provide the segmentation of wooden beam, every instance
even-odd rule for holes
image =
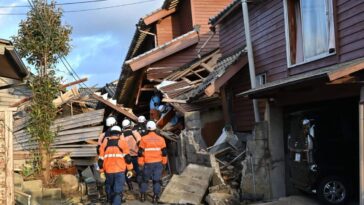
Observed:
[[[184,103],[184,104],[188,102],[185,100],[172,99],[168,98],[164,98],[163,97],[162,102],[171,103]]]
[[[58,107],[68,102],[72,99],[78,96],[79,96],[80,92],[79,94],[77,87],[75,85],[73,88],[65,93],[61,94],[59,97],[54,100],[53,101],[54,106],[57,107]]]
[[[222,86],[244,67],[248,62],[248,60],[246,56],[243,56],[234,64],[230,66],[224,74],[209,85],[205,90],[205,94],[210,97],[215,93],[219,91]]]
[[[88,80],[88,78],[82,78],[82,79],[75,81],[65,84],[61,85],[60,88],[61,89],[67,88],[67,87],[79,84]],[[28,97],[26,97],[10,105],[10,107],[17,107],[26,102],[32,99],[32,96]]]
[[[345,76],[343,77],[338,79],[327,83],[325,84],[330,85],[344,84],[351,83],[355,83],[357,79],[355,77],[351,76]]]
[[[156,49],[156,50],[152,51],[149,53],[145,54],[137,59],[131,60],[133,61],[126,62],[131,68],[134,71],[138,70],[146,66],[156,62],[175,53],[191,46],[197,43],[199,39],[198,36],[197,32],[194,32],[177,40],[174,40],[168,44],[163,45]]]
[[[157,124],[157,127],[161,129],[172,119],[175,114],[175,112],[172,108],[171,110],[158,120],[156,124]]]
[[[335,80],[351,74],[362,70],[364,69],[364,62],[360,63],[358,63],[358,64],[345,67],[332,72],[328,73],[328,78],[329,76],[330,81],[334,81]]]
[[[144,18],[144,22],[147,26],[155,22],[172,14],[176,12],[176,8],[174,8],[169,10],[165,9],[159,10],[159,11],[152,14]]]
[[[86,77],[87,78],[83,78],[79,80],[64,84],[59,87],[61,88],[65,88],[75,85],[85,82],[89,79]]]
[[[127,108],[125,108],[120,105],[115,105],[110,102],[107,100],[105,100],[100,96],[94,94],[90,95],[95,99],[101,102],[111,108],[127,117],[135,122],[137,122],[138,117],[133,114],[134,113],[129,112]]]

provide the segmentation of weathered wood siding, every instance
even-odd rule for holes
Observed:
[[[171,41],[173,38],[173,33],[175,28],[174,27],[172,21],[173,23],[173,19],[172,16],[169,16],[159,21],[156,25],[157,35],[158,45],[162,45],[167,42]],[[179,32],[178,30],[177,32]]]
[[[190,0],[184,0],[183,5],[182,3],[179,9],[178,8],[177,14],[178,18],[173,19],[177,22],[174,24],[179,26],[179,30],[181,35],[186,33],[192,30],[193,29],[192,16],[191,8],[191,4]]]
[[[349,61],[364,56],[364,39],[362,34],[364,31],[364,1],[356,1],[340,0],[334,1],[334,14],[337,45],[336,55],[329,56],[318,60],[300,65],[290,68],[287,67],[286,47],[283,0],[271,0],[249,5],[249,15],[256,70],[256,74],[263,73],[267,73],[267,82],[273,81],[297,74],[320,68],[338,63]],[[243,22],[241,8],[237,8],[223,21],[219,24],[221,49],[224,55],[231,53],[235,49],[245,45]]]
[[[243,19],[242,11],[241,7],[240,7],[236,9],[219,24],[217,29],[221,32],[219,32],[220,44],[220,49],[223,57],[228,56],[235,52],[246,45],[245,41],[245,37]]]
[[[218,13],[230,3],[231,3],[231,0],[191,0],[192,14],[193,25],[200,25],[200,35],[201,33],[200,39],[200,43],[197,48],[197,49],[201,48],[201,47],[204,43],[212,34],[210,30],[210,25],[208,24],[209,20],[210,17],[214,16]],[[214,37],[213,37],[202,51],[202,55],[203,54],[219,47],[219,35],[218,31]]]
[[[227,82],[225,89],[228,103],[229,115],[231,121],[234,129],[234,131],[243,132],[248,132],[252,130],[254,123],[254,116],[252,100],[248,98],[236,97],[236,93],[237,94],[246,90],[250,89],[249,70],[245,66],[231,79]]]

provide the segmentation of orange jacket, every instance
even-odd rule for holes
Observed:
[[[129,147],[131,157],[132,156],[138,156],[138,152],[139,148],[138,146],[141,139],[141,135],[136,131],[132,131],[131,129],[126,129],[128,130],[124,130],[122,136],[126,141]]]
[[[141,139],[139,147],[139,153],[138,164],[143,167],[145,163],[151,163],[162,162],[162,164],[166,164],[167,162],[167,153],[166,144],[164,138],[158,135],[154,132],[150,132],[142,138]]]
[[[127,168],[127,170],[132,170],[133,166],[130,160],[129,149],[129,148],[126,142],[123,138],[114,136],[112,137],[106,138],[100,147],[99,152],[100,152],[99,157],[100,160],[103,160],[102,166],[101,168],[107,173],[114,173],[125,172]]]

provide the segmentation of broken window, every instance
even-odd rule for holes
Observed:
[[[335,40],[333,16],[333,0],[285,0],[287,4],[286,5],[287,12],[286,26],[289,39],[287,39],[287,43],[289,46],[289,65],[293,65],[307,62],[321,58],[335,52]]]

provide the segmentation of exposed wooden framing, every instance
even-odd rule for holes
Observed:
[[[54,106],[57,107],[58,107],[68,102],[72,99],[78,96],[79,96],[80,92],[79,94],[77,87],[75,85],[73,88],[65,93],[61,94],[59,97],[54,100],[53,101]]]
[[[169,10],[165,9],[159,10],[159,11],[152,14],[148,16],[143,19],[145,24],[148,25],[149,25],[156,22],[161,19],[166,17],[176,12],[176,8],[174,8]]]
[[[110,102],[107,100],[105,100],[100,96],[94,94],[90,95],[95,99],[103,103],[109,107],[120,113],[124,115],[135,122],[136,122],[138,118],[133,113],[129,111],[130,110],[119,105],[115,105]]]
[[[187,103],[187,101],[185,100],[172,99],[168,98],[164,98],[163,97],[162,102],[171,103]]]
[[[88,80],[88,78],[82,78],[82,79],[68,83],[60,86],[60,89],[63,89],[68,87],[71,86],[79,84]],[[32,99],[32,96],[28,96],[30,97],[26,97],[10,105],[10,107],[17,107],[26,102]]]
[[[331,82],[332,81],[333,81],[343,77],[362,70],[364,69],[364,62],[358,64],[350,66],[340,69],[336,70],[338,71],[333,71],[329,73],[328,72],[328,76]]]
[[[75,85],[82,83],[87,81],[89,79],[86,77],[84,78],[83,78],[79,80],[75,81],[65,84],[61,85],[61,88],[65,88]]]
[[[232,65],[228,69],[224,74],[209,85],[205,90],[205,94],[210,97],[211,96],[215,93],[219,91],[222,86],[245,66],[248,62],[248,60],[246,56],[242,57],[234,64]]]
[[[138,89],[136,98],[135,103],[135,105],[138,105],[139,104],[139,100],[141,93],[141,87],[142,89],[145,74],[144,72],[143,77],[142,76],[138,83]]]
[[[175,53],[191,46],[197,43],[199,39],[198,36],[197,32],[194,32],[184,37],[174,41],[172,41],[168,44],[166,44],[140,57],[129,62],[126,62],[131,68],[134,71],[138,70],[157,61],[169,56]]]

